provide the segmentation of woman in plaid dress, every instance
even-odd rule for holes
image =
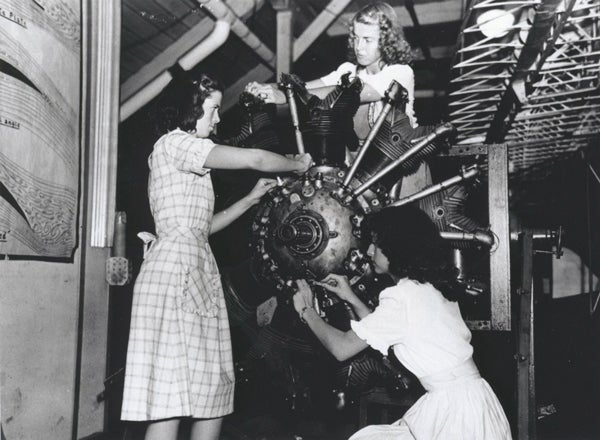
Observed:
[[[209,235],[226,227],[257,202],[276,182],[271,179],[260,179],[248,195],[221,212],[213,214],[214,196],[209,170],[214,168],[229,169],[252,169],[265,172],[305,172],[313,161],[308,154],[289,158],[263,150],[237,148],[214,144],[208,137],[218,124],[222,90],[219,83],[202,74],[198,81],[182,84],[176,105],[161,109],[168,119],[162,121],[170,131],[157,141],[148,161],[150,169],[148,195],[158,238],[146,256],[135,284],[127,358],[122,413],[122,420],[149,421],[145,439],[176,440],[181,417],[193,418],[191,439],[218,439],[223,416],[233,412],[234,375],[228,318],[218,269],[208,242]]]

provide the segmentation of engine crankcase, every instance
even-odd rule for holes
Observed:
[[[321,279],[330,273],[344,273],[355,281],[368,271],[368,262],[360,235],[360,226],[365,214],[381,208],[386,202],[387,193],[380,191],[367,191],[348,204],[340,202],[334,195],[340,190],[346,171],[341,168],[323,165],[312,168],[303,176],[295,180],[291,180],[276,188],[261,202],[253,223],[251,245],[253,249],[254,266],[257,276],[273,285],[279,290],[293,286],[293,281],[298,278]]]

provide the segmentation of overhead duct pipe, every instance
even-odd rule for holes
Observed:
[[[150,101],[160,93],[172,79],[171,72],[165,71],[141,89],[135,94],[121,105],[120,110],[120,122],[124,121]]]
[[[231,27],[227,21],[223,20],[217,20],[212,33],[207,37],[197,46],[188,52],[179,59],[178,64],[186,71],[190,70],[209,55],[225,43],[229,35]]]
[[[276,56],[244,23],[228,5],[224,0],[196,0],[199,4],[213,15],[215,19],[229,22],[233,32],[247,45],[269,66],[275,71],[276,65]]]
[[[177,62],[185,70],[189,70],[224,43],[229,35],[230,29],[260,57],[271,69],[275,70],[276,62],[276,56],[239,18],[231,8],[222,0],[197,0],[200,6],[208,11],[217,21],[212,33],[200,43],[198,47],[191,50]],[[125,120],[156,96],[169,82],[172,78],[171,74],[166,71],[158,76],[121,105],[120,122]]]
[[[217,20],[212,32],[194,48],[189,51],[178,60],[178,64],[185,70],[188,71],[213,52],[223,44],[227,39],[229,35],[231,27],[229,21]],[[128,118],[158,95],[172,79],[172,75],[169,71],[165,71],[155,78],[122,104],[120,108],[120,121],[122,122]]]

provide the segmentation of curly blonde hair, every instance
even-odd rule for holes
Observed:
[[[404,33],[397,16],[392,6],[385,2],[375,2],[364,7],[356,13],[351,22],[348,40],[348,60],[356,64],[356,57],[354,51],[354,42],[352,38],[354,23],[361,23],[371,25],[378,25],[380,30],[379,47],[381,54],[381,59],[386,65],[395,64],[411,64],[415,57],[412,49],[404,37]]]

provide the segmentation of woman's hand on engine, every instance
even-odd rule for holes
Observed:
[[[246,198],[252,206],[258,203],[263,196],[271,189],[277,185],[277,181],[274,179],[260,178],[255,185]]]
[[[313,309],[313,301],[314,295],[312,290],[310,286],[307,281],[303,279],[298,279],[300,280],[296,280],[297,290],[293,297],[294,308],[300,316],[301,319],[303,319],[303,315],[307,309]]]
[[[320,281],[315,281],[315,284],[320,286],[336,294],[341,300],[346,301],[352,306],[357,316],[361,319],[371,313],[371,311],[367,305],[358,297],[352,289],[349,281],[346,276],[335,274],[330,274]]]
[[[288,157],[300,163],[301,164],[301,168],[293,172],[299,175],[303,174],[314,165],[314,162],[311,155],[308,153],[302,153],[304,154],[289,155],[285,155]]]
[[[334,293],[341,299],[352,303],[356,296],[350,285],[349,281],[347,276],[335,274],[328,274],[323,280],[319,281],[315,281],[315,284],[321,286],[327,290]]]
[[[314,295],[312,290],[310,286],[307,281],[303,279],[298,279],[300,280],[296,280],[297,290],[293,297],[294,306],[295,310],[299,313],[306,307],[313,308],[313,299]]]

